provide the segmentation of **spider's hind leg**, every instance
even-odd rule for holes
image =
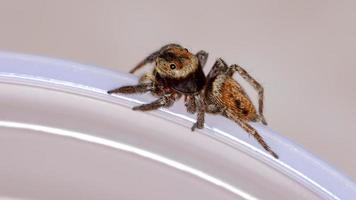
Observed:
[[[260,121],[265,125],[267,125],[267,123],[263,114],[264,96],[264,90],[261,84],[256,81],[251,75],[250,76],[246,70],[245,70],[240,66],[236,64],[230,66],[228,71],[227,74],[231,76],[235,73],[233,72],[238,72],[240,76],[244,78],[258,93],[258,121]]]
[[[231,115],[227,114],[226,116],[234,121],[238,124],[240,125],[240,127],[244,129],[248,134],[252,135],[265,150],[271,154],[274,158],[278,159],[279,157],[270,147],[264,140],[262,136],[251,126],[245,121],[233,115]]]

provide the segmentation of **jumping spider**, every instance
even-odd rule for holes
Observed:
[[[143,75],[140,79],[138,85],[129,86],[125,86],[108,91],[109,94],[116,93],[139,93],[150,92],[155,96],[159,97],[156,101],[134,107],[133,110],[147,111],[157,109],[161,107],[170,107],[175,101],[184,96],[185,105],[188,112],[193,113],[197,113],[197,120],[192,127],[192,132],[196,128],[202,129],[204,125],[204,117],[205,113],[221,114],[239,124],[243,129],[254,137],[266,151],[276,158],[278,158],[278,154],[274,153],[264,140],[254,128],[247,123],[250,121],[259,121],[266,125],[267,124],[263,114],[263,87],[244,70],[243,68],[236,64],[229,66],[220,58],[218,58],[207,76],[206,77],[202,70],[207,60],[209,54],[203,51],[193,54],[178,44],[167,44],[151,54],[142,61],[134,68],[129,73],[133,73],[140,68],[149,63],[155,62],[154,70]],[[247,94],[237,81],[232,77],[236,71],[250,84],[258,91],[258,112],[255,108]]]

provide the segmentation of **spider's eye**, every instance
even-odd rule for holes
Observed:
[[[170,64],[170,68],[173,70],[174,69],[176,69],[176,65],[174,64]]]

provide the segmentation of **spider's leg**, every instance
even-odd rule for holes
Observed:
[[[206,51],[202,50],[196,53],[196,57],[197,57],[199,61],[199,65],[200,64],[202,68],[204,67],[207,61],[208,57],[208,53]]]
[[[226,116],[234,121],[238,124],[248,133],[254,137],[264,149],[268,152],[274,157],[277,159],[278,159],[278,155],[273,151],[272,150],[264,140],[262,136],[251,126],[245,121],[233,115],[226,114]]]
[[[176,44],[172,44],[174,43],[165,45],[158,50],[152,53],[139,63],[132,69],[131,68],[130,73],[133,73],[145,65],[149,63],[151,63],[155,61],[155,59],[159,56],[162,51],[168,49],[166,48],[170,48],[174,46],[179,46],[180,48],[180,45]]]
[[[124,86],[110,90],[107,92],[108,94],[117,93],[123,93],[127,94],[138,93],[143,93],[148,91],[152,91],[153,87],[153,85],[151,84],[138,84],[140,85]]]
[[[221,74],[225,74],[228,69],[229,69],[227,64],[222,60],[224,59],[219,58],[219,60],[218,58],[209,72],[207,76],[208,83],[209,81],[209,80],[213,79],[217,76]]]
[[[195,104],[198,111],[197,116],[197,120],[193,125],[191,128],[192,131],[196,130],[195,129],[195,128],[202,129],[204,127],[205,115],[205,106],[204,99],[203,95],[196,95],[194,96],[195,100]]]
[[[194,114],[196,111],[196,105],[195,101],[194,96],[190,95],[186,95],[184,100],[187,111],[188,112]]]
[[[157,52],[154,52],[148,56],[143,60],[137,64],[134,68],[129,71],[131,73],[133,73],[145,65],[149,63],[155,62],[154,61],[159,55],[160,51],[155,51]]]
[[[175,102],[176,98],[174,95],[170,94],[169,95],[165,95],[156,100],[152,102],[147,104],[143,104],[138,106],[133,107],[133,111],[134,110],[146,111],[155,110],[161,107],[167,107],[171,106]]]
[[[252,77],[248,74],[246,70],[245,70],[240,66],[236,64],[230,66],[228,73],[231,77],[233,74],[233,73],[237,71],[241,77],[243,77],[258,93],[258,106],[259,120],[265,125],[267,125],[267,123],[263,114],[264,96],[264,90],[261,84],[260,84]]]

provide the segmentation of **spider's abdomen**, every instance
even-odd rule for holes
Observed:
[[[218,75],[212,83],[210,90],[209,98],[213,100],[218,107],[223,108],[225,113],[234,116],[251,121],[254,121],[257,117],[256,110],[254,106],[249,98],[239,83],[231,77],[226,75]]]

